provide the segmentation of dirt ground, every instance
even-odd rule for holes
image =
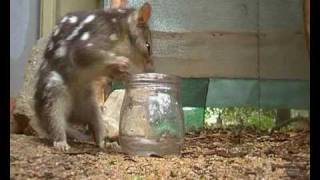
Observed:
[[[48,141],[34,136],[16,135],[11,134],[10,141],[10,175],[11,179],[117,179],[131,179],[135,180],[146,179],[258,179],[310,179],[310,161],[309,132],[290,132],[284,133],[276,132],[271,135],[263,134],[248,130],[244,131],[238,136],[228,130],[206,130],[197,134],[190,134],[186,136],[184,148],[180,157],[175,156],[161,157],[141,157],[131,156],[106,150],[100,150],[91,143],[82,143],[70,142],[72,147],[68,153],[57,152],[50,147]]]

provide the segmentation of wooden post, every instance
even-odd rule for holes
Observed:
[[[276,126],[279,126],[284,123],[290,120],[291,116],[290,118],[290,109],[283,108],[281,109],[277,109],[276,122],[275,121]]]
[[[308,55],[310,51],[309,47],[310,49],[309,45],[310,41],[310,0],[304,0],[303,10],[304,14],[304,24],[305,38],[307,51]]]
[[[54,0],[41,0],[40,5],[41,3],[41,7],[40,22],[40,37],[44,37],[48,35],[52,30],[55,25],[56,21],[56,1]]]

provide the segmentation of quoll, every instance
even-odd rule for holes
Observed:
[[[138,9],[128,8],[124,8],[120,6],[106,9],[76,12],[70,13],[63,17],[56,26],[49,39],[38,74],[38,79],[34,96],[35,104],[35,110],[40,127],[46,132],[52,141],[55,148],[64,151],[68,150],[70,147],[67,142],[67,137],[72,137],[80,133],[70,127],[71,124],[78,123],[87,125],[93,134],[96,144],[100,147],[104,147],[105,141],[105,130],[102,123],[101,113],[96,100],[94,90],[94,82],[101,77],[111,80],[118,79],[125,79],[130,73],[145,72],[153,71],[153,62],[151,58],[151,35],[148,25],[148,21],[151,15],[151,7],[149,3],[146,3]]]

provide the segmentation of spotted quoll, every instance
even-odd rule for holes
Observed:
[[[132,73],[153,71],[153,62],[151,59],[151,41],[150,32],[148,26],[148,21],[151,15],[151,7],[149,3],[146,3],[138,9],[118,7],[114,8],[70,13],[63,17],[57,25],[51,35],[44,53],[44,59],[39,69],[34,98],[35,102],[35,109],[39,122],[40,127],[46,132],[52,141],[55,148],[64,151],[68,150],[70,147],[67,142],[67,138],[75,131],[70,125],[75,123],[86,124],[93,134],[96,143],[100,148],[104,147],[105,142],[105,128],[103,127],[101,113],[95,98],[94,87],[94,82],[99,78],[104,77],[110,80],[117,79],[124,79]]]

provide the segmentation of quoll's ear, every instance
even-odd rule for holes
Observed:
[[[138,14],[138,23],[141,24],[146,24],[148,21],[151,15],[151,5],[147,2],[139,9]]]
[[[126,8],[128,2],[126,1],[128,0],[112,0],[111,4],[111,8]]]

